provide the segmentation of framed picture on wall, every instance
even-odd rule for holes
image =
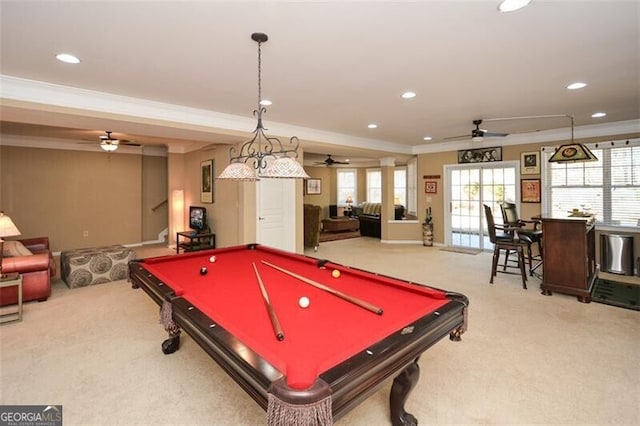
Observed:
[[[465,163],[488,162],[498,161],[502,161],[502,147],[492,147],[490,148],[480,148],[476,149],[460,150],[457,152],[458,158],[458,163],[464,164]]]
[[[425,193],[428,193],[433,194],[437,193],[437,182],[435,181],[425,181]]]
[[[541,203],[541,179],[521,179],[521,201],[524,203]]]
[[[310,178],[306,180],[305,184],[306,194],[309,195],[320,195],[321,193],[321,179],[317,178]]]
[[[214,167],[214,160],[208,160],[201,162],[201,203],[214,203],[214,187],[213,183]]]
[[[521,155],[520,173],[523,175],[530,174],[540,174],[540,152],[522,152]]]

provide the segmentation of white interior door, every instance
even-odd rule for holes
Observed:
[[[257,184],[257,204],[258,208],[257,229],[257,242],[264,245],[288,251],[295,252],[295,232],[296,228],[295,215],[295,179],[261,179]]]
[[[498,223],[501,223],[501,214],[499,210],[499,203],[505,200],[516,201],[519,197],[519,189],[516,178],[519,174],[519,162],[489,162],[472,164],[445,166],[445,185],[447,189],[445,196],[445,204],[449,209],[449,214],[445,216],[445,245],[450,246],[483,249],[492,248],[486,231],[483,204],[490,205]]]

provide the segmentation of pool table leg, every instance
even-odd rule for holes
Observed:
[[[413,362],[394,379],[390,394],[390,403],[391,421],[394,426],[414,426],[418,424],[417,419],[411,414],[406,412],[404,408],[405,403],[410,393],[418,382],[420,370],[418,364],[418,357]]]
[[[181,329],[179,325],[173,321],[173,308],[170,302],[164,301],[160,308],[160,320],[169,336],[161,345],[163,353],[167,355],[173,353],[179,349]]]

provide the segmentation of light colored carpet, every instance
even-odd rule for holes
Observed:
[[[482,250],[466,248],[458,247],[441,247],[440,250],[452,252],[457,253],[475,255],[479,254],[483,251]]]
[[[369,237],[323,243],[318,252],[308,251],[307,255],[463,293],[471,299],[469,329],[459,344],[443,339],[420,357],[421,377],[406,406],[424,424],[593,424],[640,425],[640,377],[637,370],[640,351],[640,312],[605,305],[578,303],[575,297],[556,294],[548,298],[539,294],[538,280],[531,279],[528,291],[521,288],[519,277],[500,274],[493,285],[488,284],[491,256],[487,253],[468,257],[431,247],[383,244]],[[64,425],[263,425],[266,413],[220,369],[187,335],[179,351],[169,356],[162,355],[160,345],[166,334],[158,321],[158,306],[141,290],[132,290],[126,280],[71,290],[57,280],[50,301],[25,304],[24,321],[0,326],[0,404],[63,404]],[[388,425],[388,385],[337,422],[342,425]],[[145,250],[135,248],[141,258]]]

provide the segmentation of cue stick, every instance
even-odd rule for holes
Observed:
[[[313,286],[336,296],[354,304],[379,315],[383,315],[383,309],[367,302],[346,294],[305,277],[302,276],[270,263],[262,259],[262,263]]]
[[[282,341],[284,338],[284,333],[274,310],[272,306],[268,295],[254,261],[251,266],[253,266],[258,283],[269,315],[277,340]]]

